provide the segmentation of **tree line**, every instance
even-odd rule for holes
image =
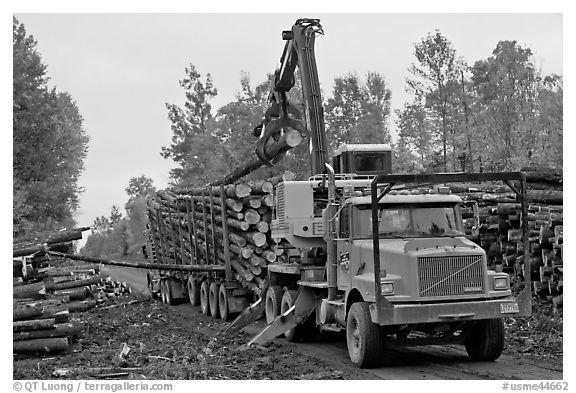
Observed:
[[[141,247],[146,241],[144,234],[147,221],[146,208],[146,198],[156,190],[151,178],[142,175],[138,177],[131,177],[125,190],[129,198],[124,206],[125,216],[120,210],[119,206],[113,205],[108,216],[101,215],[94,220],[91,231],[84,246],[79,252],[83,255],[93,257],[101,257],[106,258],[130,255],[136,255],[141,251]]]
[[[562,170],[562,129],[563,79],[557,75],[543,76],[534,65],[532,51],[519,45],[516,41],[499,41],[490,56],[469,65],[459,56],[448,38],[435,30],[414,45],[415,60],[408,68],[410,76],[406,81],[406,88],[412,98],[392,119],[390,106],[391,92],[383,75],[373,71],[362,77],[354,73],[335,78],[330,98],[324,100],[325,123],[332,153],[341,143],[391,143],[394,151],[394,173],[425,173],[455,171],[494,171],[517,170],[526,166],[544,166]],[[262,120],[271,86],[272,75],[253,87],[248,74],[242,74],[240,88],[235,100],[221,107],[213,114],[210,100],[218,94],[209,72],[203,77],[192,63],[185,70],[186,77],[179,82],[185,93],[184,107],[166,103],[172,134],[171,145],[162,147],[161,155],[177,164],[170,174],[174,186],[203,185],[232,171],[243,158],[253,154],[255,139],[251,129]],[[299,146],[277,165],[276,170],[290,169],[303,179],[309,175],[307,146]],[[291,103],[301,105],[301,89],[297,83],[290,93]],[[269,175],[270,167],[252,173],[251,177],[260,178]],[[393,144],[391,136],[392,121],[398,135]]]
[[[24,25],[13,17],[13,234],[15,238],[45,231],[52,231],[75,226],[73,215],[78,207],[79,195],[82,191],[78,181],[88,149],[89,138],[83,127],[83,119],[75,102],[69,93],[59,91],[48,86],[47,66],[43,63],[35,41],[32,35],[27,35]]]

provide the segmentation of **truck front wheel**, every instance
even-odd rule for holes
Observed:
[[[265,300],[265,311],[266,321],[268,325],[280,314],[282,295],[282,288],[279,286],[273,285],[268,288],[266,293]]]
[[[348,350],[350,359],[355,366],[362,368],[367,368],[375,366],[379,362],[383,347],[383,336],[380,326],[372,322],[368,303],[364,302],[357,302],[352,305],[348,314],[346,332]]]
[[[481,361],[492,361],[498,359],[502,353],[504,346],[505,334],[503,318],[496,319],[480,320],[471,327],[465,342],[465,347],[468,354],[471,359]]]

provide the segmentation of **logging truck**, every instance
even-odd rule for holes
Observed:
[[[392,175],[391,148],[386,145],[342,145],[329,160],[313,41],[323,31],[318,19],[300,19],[281,36],[286,42],[270,96],[271,105],[261,125],[255,126],[257,163],[240,168],[225,179],[199,188],[160,191],[148,204],[148,245],[145,250],[159,267],[148,272],[149,287],[167,303],[187,298],[205,314],[231,321],[226,331],[234,332],[264,315],[267,326],[246,344],[264,344],[281,335],[290,340],[308,339],[323,331],[345,331],[350,360],[358,367],[370,367],[381,363],[385,345],[463,344],[472,360],[495,360],[500,356],[504,343],[504,317],[529,314],[531,306],[529,265],[525,266],[523,290],[516,296],[512,294],[509,276],[496,265],[488,266],[485,250],[466,237],[461,210],[471,208],[458,196],[442,192],[442,183],[495,181],[504,182],[515,193],[525,213],[525,176],[521,173],[448,173],[428,175]],[[297,181],[290,174],[259,181],[243,182],[238,179],[257,165],[274,165],[292,146],[307,138],[310,144],[311,178]],[[297,66],[302,82],[304,116],[288,101],[287,94],[294,85]],[[186,266],[181,270],[162,270],[162,264]],[[522,225],[526,234],[527,214],[522,214]],[[528,245],[526,235],[522,241],[526,251]]]

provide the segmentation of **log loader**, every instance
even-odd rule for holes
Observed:
[[[417,175],[392,175],[391,148],[386,145],[351,144],[341,146],[330,161],[314,49],[315,37],[323,32],[319,19],[299,19],[290,30],[282,33],[285,44],[270,96],[271,106],[262,123],[253,130],[259,137],[255,150],[263,165],[274,165],[286,151],[270,157],[270,146],[292,131],[310,140],[311,177],[307,180],[282,180],[275,184],[273,209],[268,238],[283,250],[284,257],[265,265],[264,279],[255,286],[242,285],[230,266],[230,255],[222,253],[218,267],[217,249],[213,250],[213,264],[205,261],[210,252],[194,253],[191,263],[200,266],[211,266],[205,273],[193,272],[184,281],[192,284],[179,290],[196,296],[200,284],[208,303],[207,291],[221,292],[220,308],[227,317],[245,308],[227,328],[227,332],[237,331],[264,314],[268,325],[247,343],[264,345],[282,334],[289,340],[307,339],[323,331],[345,331],[350,360],[358,367],[371,367],[382,363],[386,345],[463,344],[471,359],[487,361],[498,359],[503,349],[505,336],[503,318],[530,314],[531,307],[529,264],[524,267],[524,289],[513,297],[508,274],[488,265],[485,250],[465,236],[462,214],[465,202],[457,196],[440,192],[442,183],[495,181],[504,182],[514,191],[525,213],[525,176],[519,172],[497,173],[452,173]],[[303,117],[288,100],[288,92],[294,87],[297,74],[301,79],[303,98]],[[195,217],[206,220],[212,211],[226,212],[224,184],[220,188],[206,187],[203,195],[214,192],[221,196],[218,210],[214,206]],[[174,279],[150,275],[151,286],[160,281],[163,296],[172,296]],[[204,221],[203,240],[217,231]],[[229,237],[224,229],[220,243],[226,252]],[[523,234],[527,233],[527,215],[522,214]],[[151,250],[163,247],[151,236]],[[191,227],[191,244],[196,241],[197,230]],[[158,216],[155,227],[160,231],[162,218]],[[523,236],[524,250],[528,248],[528,238]],[[202,202],[203,210],[210,204]]]

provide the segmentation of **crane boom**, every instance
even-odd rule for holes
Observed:
[[[281,132],[283,127],[290,127],[309,135],[310,158],[311,162],[311,175],[323,173],[328,162],[327,140],[325,130],[322,100],[314,50],[315,38],[317,34],[324,34],[319,19],[297,19],[291,30],[283,32],[282,37],[286,42],[280,61],[280,68],[276,71],[273,89],[270,98],[272,105],[266,115],[274,113],[267,119],[260,139],[257,144],[257,153],[260,158],[269,162],[274,161],[277,157],[266,157],[263,153],[264,147],[269,139],[276,136]],[[296,67],[299,68],[302,85],[304,112],[306,124],[306,129],[293,117],[298,117],[299,111],[290,105],[287,98],[287,94],[295,84],[295,77]]]

